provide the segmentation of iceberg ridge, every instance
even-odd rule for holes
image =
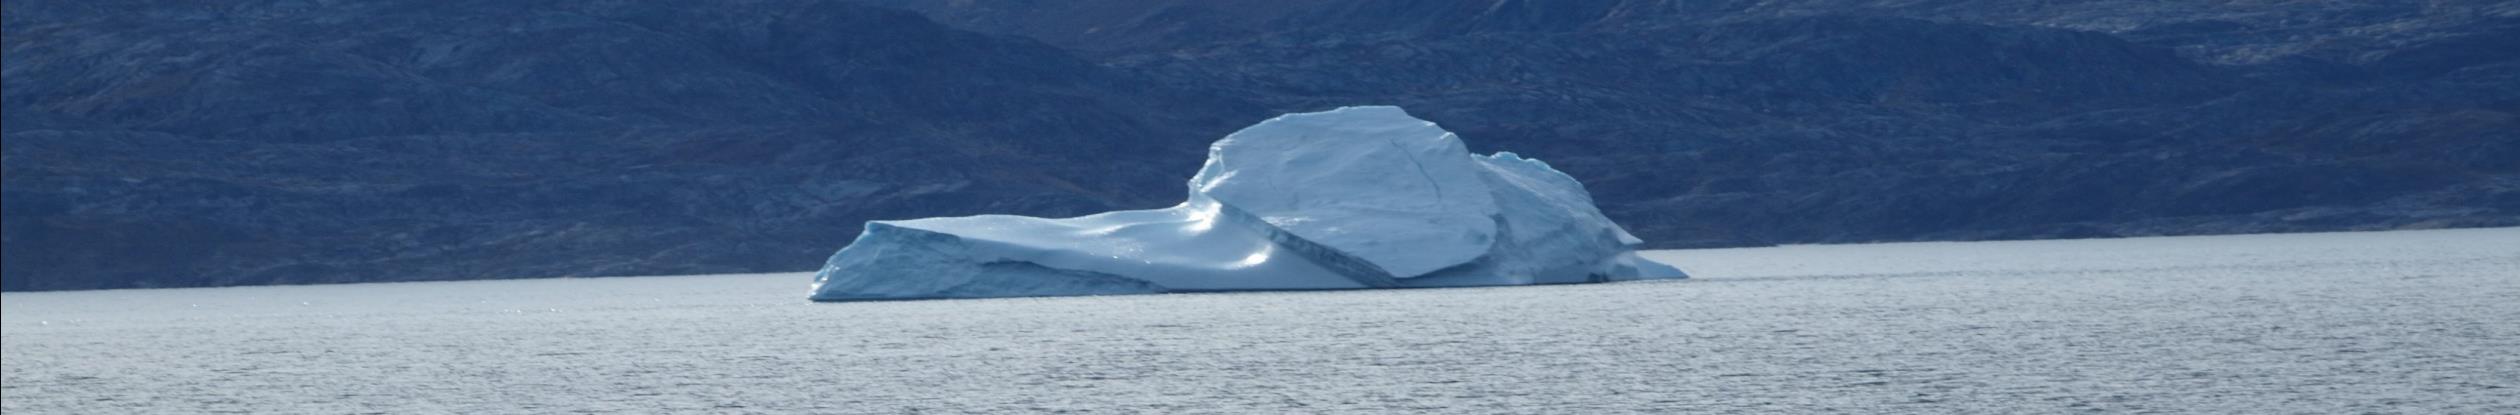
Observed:
[[[1279,116],[1228,135],[1211,146],[1207,162],[1189,182],[1186,201],[1170,208],[1113,212],[1063,219],[994,215],[869,222],[856,240],[833,255],[815,276],[811,299],[823,301],[1090,295],[1209,291],[1398,288],[1544,284],[1687,278],[1679,269],[1635,256],[1633,247],[1642,242],[1601,214],[1579,182],[1541,162],[1505,152],[1485,156],[1471,155],[1457,136],[1392,106],[1365,106]]]

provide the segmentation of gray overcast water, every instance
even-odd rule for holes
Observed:
[[[10,413],[464,413],[679,412],[1504,413],[2027,413],[2084,412],[2265,413],[2520,413],[2520,228],[2051,241],[1810,246],[1652,252],[1700,276],[1696,280],[1565,286],[1379,291],[1249,293],[823,304],[806,302],[806,274],[533,280],[0,294],[0,409]]]

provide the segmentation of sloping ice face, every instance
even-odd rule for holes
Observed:
[[[1638,240],[1601,214],[1579,182],[1541,162],[1506,153],[1473,156],[1457,136],[1393,106],[1369,106],[1284,115],[1238,131],[1213,144],[1206,164],[1190,182],[1185,202],[1165,209],[1122,211],[1060,219],[999,215],[870,222],[856,240],[833,255],[815,277],[812,300],[832,301],[1087,295],[1212,291],[1392,288],[1542,284],[1687,278],[1679,269],[1635,256]]]

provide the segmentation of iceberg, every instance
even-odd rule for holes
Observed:
[[[869,222],[853,242],[836,252],[813,278],[812,301],[843,301],[1132,294],[1256,290],[1310,290],[1528,285],[1687,278],[1682,270],[1636,256],[1634,248],[1642,242],[1603,215],[1579,182],[1543,162],[1504,152],[1483,156],[1470,153],[1456,135],[1392,106],[1358,106],[1321,112],[1286,114],[1237,131],[1212,144],[1205,165],[1189,180],[1186,201],[1170,208],[1111,212],[1063,219],[994,215]]]

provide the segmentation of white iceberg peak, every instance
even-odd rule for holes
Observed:
[[[817,275],[812,298],[819,301],[1072,295],[1238,290],[1382,288],[1540,284],[1685,277],[1679,270],[1633,256],[1638,240],[1601,215],[1579,183],[1539,161],[1504,152],[1485,157],[1470,155],[1458,137],[1393,106],[1366,106],[1280,116],[1230,134],[1212,146],[1207,163],[1189,183],[1188,200],[1173,208],[1117,212],[1063,219],[995,215],[872,222],[856,241],[834,255]]]
[[[1331,111],[1283,115],[1231,134],[1211,146],[1209,161],[1189,183],[1196,193],[1251,214],[1298,239],[1362,260],[1383,278],[1409,278],[1469,262],[1487,253],[1495,238],[1497,207],[1464,144],[1453,134],[1390,106],[1345,107]]]

